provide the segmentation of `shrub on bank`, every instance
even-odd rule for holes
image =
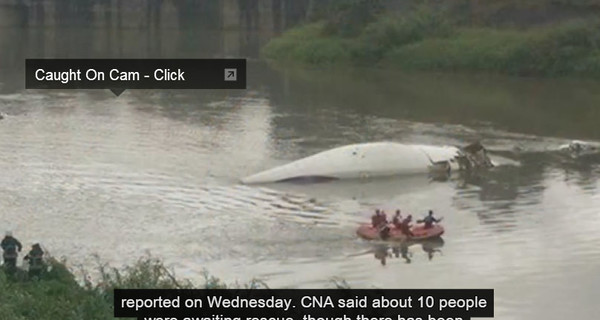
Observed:
[[[407,16],[385,15],[375,22],[368,25],[357,38],[352,52],[356,62],[376,62],[385,56],[385,54],[394,48],[421,41],[427,38],[446,38],[452,34],[453,28],[446,18],[441,13],[423,7],[415,11],[413,15]]]
[[[534,75],[556,76],[577,75],[595,77],[600,76],[600,69],[598,69],[598,53],[600,49],[600,23],[579,21],[544,29],[534,29],[526,31],[486,29],[463,29],[453,37],[442,39],[427,39],[411,45],[393,48],[385,57],[386,63],[409,69],[464,71],[479,71],[529,76]]]
[[[401,16],[389,14],[377,16],[376,20],[367,24],[355,37],[341,37],[328,31],[328,22],[314,23],[297,28],[269,42],[263,49],[264,56],[270,60],[293,62],[316,65],[372,65],[393,66],[405,69],[503,73],[515,75],[540,76],[561,76],[574,75],[600,78],[599,57],[600,53],[600,21],[591,19],[567,21],[559,24],[533,27],[528,29],[504,28],[493,28],[478,26],[459,26],[446,12],[421,6],[410,14]]]
[[[176,279],[173,273],[166,268],[160,260],[150,257],[144,257],[132,266],[121,270],[104,265],[99,265],[100,282],[94,285],[86,279],[82,286],[65,265],[64,261],[58,261],[52,258],[48,260],[49,271],[44,273],[39,279],[28,279],[24,271],[19,269],[15,275],[9,275],[0,267],[0,319],[23,320],[35,319],[40,320],[54,320],[58,319],[67,320],[102,320],[113,319],[113,292],[114,288],[147,289],[153,288],[174,289],[194,288],[190,281]],[[200,288],[211,289],[229,287],[224,282],[205,273],[205,284]],[[236,283],[232,287],[257,288],[265,285],[258,281],[253,281],[248,284],[240,285]]]
[[[325,28],[325,24],[321,22],[306,25],[290,31],[284,36],[270,41],[263,50],[263,54],[268,58],[276,60],[291,61],[302,63],[318,65],[328,65],[344,63],[348,63],[350,60],[349,43],[343,39],[335,36],[326,37],[323,35]]]
[[[0,272],[0,314],[3,319],[25,320],[30,319],[48,320],[61,319],[82,319],[99,320],[112,319],[112,301],[107,300],[94,290],[90,290],[80,286],[73,276],[61,262],[50,260],[50,271],[44,274],[40,280],[27,280],[22,277],[9,276],[4,272]]]

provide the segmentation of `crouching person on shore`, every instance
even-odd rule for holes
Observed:
[[[45,264],[43,258],[44,253],[40,245],[37,243],[32,246],[32,247],[28,254],[24,257],[24,261],[29,261],[29,270],[28,268],[30,278],[35,278],[35,277],[39,278],[41,274],[45,271]]]

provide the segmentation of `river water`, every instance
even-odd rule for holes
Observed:
[[[548,150],[573,139],[600,140],[600,91],[597,83],[578,80],[550,80],[426,74],[401,74],[380,70],[317,70],[275,67],[251,59],[248,69],[248,90],[231,91],[129,90],[117,98],[109,91],[55,91],[23,90],[21,71],[5,71],[0,79],[0,110],[8,115],[0,123],[0,228],[10,229],[28,246],[39,240],[53,256],[66,256],[71,266],[94,266],[94,254],[114,266],[133,263],[147,252],[164,260],[179,275],[201,283],[203,269],[229,283],[259,278],[271,287],[316,288],[333,287],[332,279],[343,279],[353,288],[494,288],[496,319],[592,319],[600,310],[595,298],[600,292],[600,204],[600,157],[573,159]],[[478,177],[453,177],[447,182],[428,181],[427,177],[396,178],[303,185],[240,185],[239,178],[330,148],[353,143],[384,140],[411,143],[462,145],[479,138],[504,164]],[[396,207],[420,217],[430,208],[443,217],[446,230],[443,240],[409,247],[409,259],[397,258],[387,246],[363,241],[354,236],[358,223],[367,222],[372,210],[377,207],[391,213]]]

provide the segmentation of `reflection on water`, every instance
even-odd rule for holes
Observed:
[[[136,58],[179,58],[246,57],[257,58],[261,47],[272,37],[304,20],[309,13],[308,0],[282,1],[207,0],[203,1],[121,0],[75,1],[35,1],[28,3],[20,1],[3,1],[0,7],[0,50],[4,53],[0,60],[0,67],[13,67],[18,64],[20,69],[23,58],[59,57],[64,58],[117,58],[121,57]]]
[[[403,241],[401,242],[389,244],[385,243],[373,244],[371,251],[376,259],[380,261],[381,265],[385,266],[389,263],[390,259],[401,259],[405,264],[410,264],[414,255],[418,255],[421,250],[427,257],[430,262],[436,255],[441,256],[443,253],[441,248],[444,246],[444,242],[443,238],[436,238],[427,240],[412,242]]]
[[[384,133],[398,138],[412,133],[409,129],[416,130],[416,137],[423,131],[434,133],[449,124],[460,124],[468,126],[459,129],[469,136],[475,128],[480,139],[499,139],[501,134],[497,129],[538,135],[590,139],[600,139],[600,132],[595,128],[600,116],[597,106],[600,101],[600,93],[597,82],[577,80],[524,79],[494,76],[469,76],[434,74],[406,74],[395,72],[351,69],[347,71],[325,72],[318,70],[284,69],[286,86],[279,85],[271,92],[276,110],[298,113],[298,117],[316,116],[312,122],[304,121],[281,123],[283,129],[290,125],[309,127],[315,131],[315,136],[322,134],[325,129],[323,120],[334,117],[343,118],[345,124],[363,128],[364,133],[353,138],[362,141],[389,139]],[[410,128],[389,118],[438,124],[434,126]],[[378,134],[367,128],[375,126],[384,127]],[[529,135],[528,140],[536,138]]]

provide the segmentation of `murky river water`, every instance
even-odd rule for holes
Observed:
[[[344,278],[352,287],[413,288],[495,288],[496,319],[593,319],[600,310],[595,298],[600,292],[600,208],[599,157],[573,160],[547,151],[574,138],[600,140],[600,93],[597,82],[492,78],[427,75],[400,75],[360,70],[336,73],[304,70],[275,70],[254,61],[249,67],[248,91],[127,91],[117,99],[108,91],[24,91],[3,76],[0,110],[8,115],[0,124],[0,228],[10,228],[27,245],[39,240],[54,256],[67,256],[72,265],[92,265],[96,253],[102,260],[117,266],[131,263],[148,251],[172,265],[179,276],[200,280],[203,269],[229,283],[259,278],[273,287],[330,287],[332,278]],[[445,182],[433,182],[424,177],[302,185],[243,186],[238,183],[238,178],[327,149],[350,143],[385,140],[413,143],[461,145],[478,138],[506,163],[481,177],[455,177]],[[355,235],[357,224],[369,219],[370,211],[376,207],[422,215],[430,208],[442,217],[447,231],[442,241],[409,247],[410,260],[395,257],[387,247],[359,240]]]

